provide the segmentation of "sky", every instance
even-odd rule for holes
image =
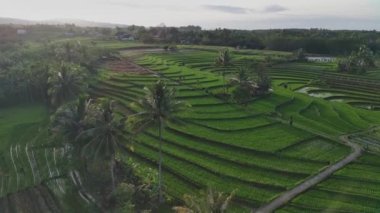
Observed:
[[[380,30],[380,0],[206,0],[140,0],[136,1],[128,0],[0,0],[0,17],[16,18],[40,21],[44,20],[67,19],[80,19],[91,21],[133,25],[156,26],[163,23],[167,26],[198,25],[207,29],[222,28],[245,29],[298,28],[352,29]]]

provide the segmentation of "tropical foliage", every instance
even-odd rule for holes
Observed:
[[[64,101],[74,100],[81,89],[85,88],[85,80],[88,76],[88,72],[93,73],[95,72],[94,68],[101,57],[107,57],[110,53],[106,50],[101,49],[80,44],[80,42],[75,42],[70,41],[63,43],[44,43],[42,49],[32,49],[25,45],[18,46],[16,45],[1,48],[0,59],[0,98],[2,104],[11,104],[24,101],[33,102],[40,101],[50,103],[55,107],[59,107]]]
[[[49,85],[48,93],[52,106],[59,106],[66,102],[73,100],[80,94],[82,93],[86,86],[84,79],[86,78],[86,71],[81,67],[75,64],[71,64],[61,63],[61,64],[53,67],[50,72],[50,76],[48,79],[48,87]]]
[[[249,72],[249,68],[246,66],[239,68],[239,70],[236,77],[231,79],[230,80],[230,84],[236,88],[232,91],[232,96],[235,101],[239,103],[243,103],[249,101],[255,94],[257,87],[257,83],[248,76],[253,74]]]
[[[298,49],[293,52],[293,56],[295,60],[299,61],[303,61],[306,60],[306,54],[304,49],[303,48],[299,48],[301,49]]]
[[[359,49],[358,51],[352,53],[348,58],[339,60],[338,63],[338,71],[343,72],[361,74],[359,73],[364,73],[370,68],[375,66],[374,59],[374,55],[372,51],[366,46],[362,45]]]
[[[257,94],[260,95],[264,94],[268,92],[271,86],[271,80],[268,73],[267,69],[264,64],[259,64],[256,69],[257,75],[257,84],[258,88],[257,90]]]
[[[231,56],[229,49],[223,49],[219,51],[219,54],[215,61],[216,66],[220,66],[222,67],[221,72],[222,78],[223,76],[223,81],[225,85],[225,93],[227,93],[227,86],[225,82],[225,77],[227,73],[227,67],[232,64],[231,59],[232,59]]]
[[[230,208],[232,212],[247,212],[272,200],[283,192],[322,170],[350,153],[350,148],[319,135],[328,135],[334,138],[348,132],[354,132],[379,124],[378,82],[374,79],[379,73],[373,68],[362,76],[337,73],[333,63],[310,63],[291,59],[293,53],[258,50],[227,49],[219,53],[219,47],[194,46],[190,47],[179,45],[176,53],[153,53],[134,58],[136,64],[153,71],[157,75],[120,72],[110,72],[106,63],[100,63],[107,58],[92,52],[95,46],[108,45],[120,50],[130,43],[96,40],[84,48],[81,42],[66,42],[46,43],[45,50],[28,49],[22,42],[0,53],[0,95],[7,104],[33,102],[44,102],[54,106],[48,110],[40,106],[41,110],[52,113],[50,131],[54,137],[47,136],[46,126],[36,126],[34,122],[43,120],[44,116],[32,110],[0,110],[2,146],[8,150],[0,155],[2,186],[1,195],[38,183],[42,182],[56,191],[61,191],[62,186],[75,194],[70,200],[83,200],[94,205],[99,211],[126,212],[160,211],[157,204],[164,201],[163,190],[168,206],[183,200],[184,207],[175,208],[186,212],[224,212]],[[362,159],[342,170],[338,174],[301,196],[285,208],[284,212],[303,212],[306,206],[312,206],[317,212],[333,206],[339,211],[376,211],[379,203],[374,198],[379,195],[379,186],[376,166],[379,158],[365,153]],[[230,36],[227,29],[207,32],[203,42],[224,43],[240,46],[240,42],[224,40],[246,32],[234,32]],[[228,83],[233,87],[232,95],[237,102],[246,104],[244,108],[217,98],[226,85],[218,73],[234,76]],[[371,66],[369,50],[362,47],[354,56],[359,59],[353,64]],[[175,29],[168,28],[157,34],[167,40],[178,39]],[[307,46],[303,39],[292,43],[276,43],[277,47],[294,49],[300,43]],[[245,206],[238,203],[230,204],[232,195],[222,194],[236,190],[236,201],[244,201]],[[275,36],[266,38],[275,41],[278,34],[289,33],[285,40],[292,40],[293,32],[274,32]],[[371,137],[357,139],[359,144],[378,143]],[[73,180],[73,188],[60,183],[61,179]],[[277,121],[288,121],[292,124],[310,129],[302,130]],[[216,189],[197,194],[193,192],[209,186]],[[193,105],[192,110],[183,110],[185,101]],[[28,137],[35,134],[44,135],[31,141]],[[82,92],[89,92],[92,98],[79,96]],[[253,68],[242,66],[248,63],[259,65]],[[125,128],[126,121],[130,122],[132,129]],[[27,175],[31,176],[30,181],[22,181]],[[225,33],[223,38],[213,37],[214,33],[219,36]],[[322,98],[305,96],[319,94]],[[258,97],[269,92],[272,88],[272,94]],[[329,102],[335,99],[345,103]],[[181,51],[189,47],[192,51]],[[316,48],[308,46],[305,50]]]
[[[202,191],[197,195],[185,195],[184,197],[185,207],[174,207],[173,209],[178,213],[223,213],[227,211],[229,204],[233,197],[234,192],[226,196],[223,192],[218,192],[210,188],[206,191]]]
[[[159,136],[159,161],[158,165],[159,169],[158,177],[159,187],[159,197],[160,203],[164,201],[162,189],[163,184],[162,171],[162,165],[163,161],[162,150],[163,143],[162,138],[162,132],[165,125],[169,122],[174,122],[178,123],[180,121],[176,118],[176,114],[185,106],[183,102],[177,101],[175,98],[175,89],[169,89],[162,81],[158,81],[157,83],[150,87],[145,87],[144,89],[146,94],[144,99],[141,99],[137,104],[141,111],[135,115],[133,117],[131,121],[133,128],[136,132],[140,132],[145,129],[151,126],[155,126],[158,128]]]
[[[248,66],[240,67],[237,73],[236,77],[230,79],[230,85],[235,86],[234,90],[232,92],[232,98],[238,103],[243,104],[249,102],[253,97],[262,95],[267,93],[271,86],[271,81],[267,72],[263,64],[256,65],[255,71],[258,77],[251,77],[254,72],[248,70],[252,69]]]

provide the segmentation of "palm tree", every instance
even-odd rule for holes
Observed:
[[[240,67],[236,76],[236,77],[230,79],[230,84],[233,85],[245,86],[248,85],[252,85],[256,84],[254,82],[250,80],[249,75],[248,67]]]
[[[163,201],[162,186],[162,164],[163,160],[162,153],[162,131],[165,123],[170,121],[175,122],[179,120],[174,115],[184,107],[184,103],[179,101],[175,101],[175,90],[167,88],[167,86],[161,81],[159,81],[150,88],[144,87],[146,94],[145,98],[141,100],[137,103],[139,107],[141,107],[142,111],[134,115],[132,121],[133,128],[135,132],[140,132],[147,128],[151,126],[157,126],[159,134],[159,162],[158,167],[159,173],[158,172],[159,187],[158,185],[159,193],[159,202],[162,203]]]
[[[364,66],[366,68],[370,67],[374,67],[375,66],[374,59],[374,53],[365,45],[361,45],[359,49],[356,54],[358,58],[360,58],[362,66]]]
[[[216,60],[216,64],[221,66],[225,67],[231,64],[231,57],[229,49],[225,48],[227,49],[223,49],[219,51],[219,54]]]
[[[48,88],[47,82],[48,80],[49,66],[46,62],[42,61],[43,62],[37,62],[33,63],[25,70],[25,74],[29,85],[28,86],[32,95],[33,96],[37,98],[41,101],[46,101],[47,92]]]
[[[265,65],[263,64],[259,64],[256,69],[257,73],[257,81],[258,89],[260,94],[263,94],[268,92],[271,86],[271,80],[266,69]]]
[[[227,88],[225,83],[226,67],[230,65],[231,65],[231,55],[229,49],[226,48],[219,51],[219,54],[217,58],[216,59],[216,64],[217,66],[221,66],[223,68],[222,71],[223,82],[225,86],[225,93],[227,93]]]
[[[256,82],[250,79],[249,75],[248,68],[247,66],[239,68],[238,75],[234,78],[230,79],[230,85],[236,86],[235,90],[232,93],[233,98],[239,103],[246,103],[255,93],[258,87]]]
[[[56,107],[59,106],[65,102],[74,99],[82,90],[85,86],[83,79],[84,79],[85,71],[77,65],[61,63],[59,66],[52,70],[51,75],[48,79],[48,86],[49,84],[48,94],[51,100],[51,104]]]
[[[83,141],[79,137],[82,133],[87,127],[85,120],[92,104],[92,100],[85,97],[80,97],[78,101],[66,104],[58,108],[56,112],[52,115],[51,120],[51,124],[50,129],[54,137],[59,139],[57,141],[63,142],[63,144],[56,144],[59,146],[63,146],[68,148],[71,150],[69,160],[70,165],[74,168],[87,169],[87,162],[82,158],[81,154],[81,150],[83,146]]]
[[[52,118],[52,125],[51,129],[54,134],[63,136],[73,148],[73,158],[81,157],[94,160],[101,158],[109,161],[113,190],[115,187],[115,179],[114,174],[115,156],[120,147],[125,134],[124,129],[126,119],[123,117],[118,117],[114,115],[115,102],[107,99],[100,99],[96,104],[91,100],[87,100],[83,97],[76,103],[70,103],[59,108]]]
[[[84,131],[86,127],[84,121],[85,117],[86,117],[90,107],[92,100],[84,97],[80,97],[77,103],[70,103],[61,107],[57,109],[56,113],[52,116],[51,129],[53,133],[62,135],[64,138],[68,139],[69,143],[73,143],[77,141],[80,134]]]
[[[350,63],[351,62],[350,66],[350,70],[359,73],[364,73],[368,70],[367,69],[375,66],[373,53],[366,45],[362,45],[357,52],[353,52],[349,58]]]
[[[217,192],[212,189],[208,188],[207,192],[203,191],[200,192],[200,194],[195,196],[188,195],[184,195],[185,207],[174,207],[173,209],[178,213],[222,213],[226,212],[227,209],[229,204],[233,197],[234,192],[233,192],[229,195],[225,195],[225,194],[221,192]]]
[[[304,61],[306,58],[306,53],[304,49],[303,48],[299,48],[301,49],[298,49],[293,52],[293,55],[296,61]]]
[[[114,112],[115,106],[115,102],[108,99],[100,99],[100,103],[91,105],[85,119],[84,118],[85,122],[88,127],[77,137],[85,141],[85,145],[81,149],[82,156],[95,160],[100,159],[106,160],[110,162],[110,172],[112,180],[112,185],[114,191],[115,188],[115,178],[114,174],[115,158],[116,154],[120,149],[121,147],[125,145],[124,137],[126,133],[124,132],[126,119],[125,117],[117,117]]]

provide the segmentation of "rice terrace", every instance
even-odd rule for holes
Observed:
[[[152,27],[71,20],[29,21],[18,19],[0,18],[0,213],[81,212],[163,212],[192,213],[256,212],[301,213],[327,212],[340,213],[380,213],[380,35],[378,25],[342,25],[344,29],[328,25],[310,29],[311,21],[297,28],[285,21],[276,29],[264,26],[262,31],[255,28],[224,25],[214,27],[182,26],[173,21],[173,28],[162,24]],[[295,0],[284,0],[288,6],[256,4],[263,10],[221,5],[200,5],[199,17],[207,10],[218,19],[240,15],[265,16],[280,12],[285,18]],[[131,16],[143,6],[130,4]],[[350,3],[345,6],[347,10],[355,11],[355,5]],[[163,10],[159,6],[145,10]],[[113,7],[124,7],[121,2]]]

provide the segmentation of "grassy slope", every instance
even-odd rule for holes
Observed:
[[[40,105],[30,105],[28,106],[20,106],[5,108],[0,109],[0,149],[2,152],[8,149],[10,145],[14,144],[25,143],[23,139],[27,139],[32,137],[36,134],[35,130],[38,129],[39,125],[48,118],[48,114],[46,108]]]
[[[183,193],[205,185],[215,185],[219,189],[229,191],[229,186],[221,187],[219,178],[238,174],[230,169],[234,165],[222,166],[220,160],[241,164],[251,162],[256,166],[278,169],[276,162],[286,170],[291,171],[297,163],[297,159],[303,159],[305,164],[309,160],[315,160],[319,163],[324,162],[329,163],[339,159],[348,153],[349,149],[334,142],[317,138],[289,144],[274,149],[272,145],[266,146],[258,146],[255,142],[246,147],[257,149],[261,147],[267,151],[273,151],[284,158],[278,161],[274,158],[266,163],[259,153],[246,153],[231,147],[224,147],[232,143],[236,147],[235,140],[227,139],[245,127],[254,129],[269,122],[259,114],[265,113],[279,112],[286,121],[292,115],[296,124],[305,127],[310,131],[335,137],[343,133],[357,131],[379,123],[379,113],[354,108],[342,103],[335,103],[297,93],[292,90],[303,86],[316,77],[321,70],[333,72],[334,67],[330,64],[325,65],[313,64],[290,64],[273,70],[271,76],[274,80],[275,91],[271,96],[257,100],[251,103],[243,110],[237,110],[236,107],[220,103],[204,96],[204,87],[211,93],[221,91],[223,82],[219,74],[222,69],[214,67],[213,62],[217,53],[215,47],[211,50],[204,51],[194,50],[171,54],[156,54],[152,57],[146,57],[138,63],[160,72],[169,78],[168,82],[179,80],[179,76],[183,76],[181,86],[177,86],[179,98],[194,104],[193,108],[180,116],[191,121],[187,126],[177,127],[163,134],[168,145],[164,151],[172,163],[165,165],[166,175],[168,179],[169,191],[179,199]],[[100,95],[111,96],[127,104],[137,99],[141,95],[129,89],[131,85],[136,88],[151,84],[155,81],[128,75],[118,75],[117,79],[110,79],[107,73],[104,79],[108,84],[98,85],[94,93]],[[151,166],[155,164],[156,140],[156,133],[152,132],[153,137],[141,136],[141,152],[137,153],[139,157],[149,161]],[[234,63],[243,65],[245,60],[262,60],[265,54],[277,54],[253,51],[255,52],[240,54],[235,52]],[[262,201],[265,196],[265,191],[259,190],[252,196],[244,191],[238,194],[238,198],[251,199],[251,205]],[[245,180],[264,174],[261,170],[256,170],[251,175],[236,177]],[[286,211],[305,210],[299,205],[291,204]],[[284,89],[279,85],[285,81],[290,85],[289,89]],[[252,119],[245,116],[246,110],[251,117],[251,114],[260,115]],[[331,203],[335,199],[339,204],[341,195],[330,199]],[[346,186],[340,181],[341,186],[334,190],[341,191]],[[369,184],[362,186],[363,190],[367,190],[373,186]],[[320,208],[329,209],[328,205],[322,202]],[[326,191],[328,195],[335,196],[331,189]],[[349,181],[356,184],[362,183],[357,179]],[[195,173],[186,173],[187,169],[194,169]],[[287,161],[286,157],[292,157],[295,162]],[[208,47],[189,47],[193,49],[205,48],[210,49]],[[268,182],[273,186],[281,182]],[[241,139],[252,137],[241,135]],[[179,193],[174,193],[175,189],[181,189]],[[234,179],[233,184],[241,184]],[[306,202],[317,202],[312,199]],[[265,158],[273,158],[266,154]],[[211,176],[216,172],[219,176]],[[316,189],[318,193],[322,193],[320,189]],[[349,196],[348,202],[354,198]],[[360,202],[355,204],[360,207]],[[229,71],[236,69],[232,67]],[[124,85],[129,85],[127,89]],[[336,209],[341,208],[337,205]]]
[[[241,150],[232,150],[229,158],[223,152],[223,148],[217,148],[222,146],[244,147],[256,152],[261,151],[269,152],[261,154],[267,158],[272,158],[277,156],[271,153],[310,138],[311,134],[280,124],[272,124],[261,116],[248,120],[250,108],[245,112],[237,107],[230,107],[203,93],[187,92],[186,86],[180,86],[179,93],[181,97],[196,95],[201,97],[184,99],[195,106],[181,116],[194,121],[188,122],[183,126],[169,126],[174,132],[163,134],[168,144],[164,149],[166,161],[165,169],[173,175],[200,186],[213,185],[223,191],[230,191],[235,187],[239,188],[238,198],[248,200],[253,205],[272,198],[279,192],[272,187],[280,186],[281,187],[296,183],[306,176],[293,174],[287,177],[282,174],[275,174],[280,167],[275,167],[276,161],[268,161],[265,165],[263,157],[256,157],[258,161],[255,169],[243,175],[239,174],[245,167],[241,158],[231,158],[231,156],[241,156]],[[97,84],[94,92],[98,95],[110,96],[119,99],[127,104],[135,98],[122,89],[122,81],[126,85],[135,84],[136,87],[142,87],[155,81],[145,77],[143,78],[131,75],[111,74],[105,74],[104,79],[107,85]],[[174,74],[178,76],[187,76],[192,73],[192,77],[199,76],[205,79],[221,79],[218,75],[172,64],[168,67],[164,61],[148,57],[140,63],[153,69],[157,69],[171,80]],[[155,154],[157,147],[157,141],[153,138],[140,137],[142,145],[136,145],[136,152],[139,156],[152,162],[156,160]],[[255,110],[255,114],[266,113],[275,109],[274,103],[279,104],[286,100],[274,94],[274,100],[269,98],[255,102],[250,107]],[[189,86],[195,91],[199,88],[208,88],[218,84],[211,84],[206,81],[189,81]],[[292,165],[291,161],[297,162],[297,158],[287,158],[282,156],[283,161],[290,161],[287,167],[282,162],[282,169],[291,171],[295,164]],[[195,148],[200,141],[210,144],[209,148]],[[259,188],[247,191],[250,187],[242,183],[250,181]],[[184,147],[178,144],[187,140],[195,146]],[[327,161],[317,162],[321,167],[315,167],[318,171]],[[208,110],[213,113],[200,114],[203,110]],[[227,180],[231,183],[228,187],[223,185]],[[267,129],[271,134],[260,131]],[[173,188],[177,184],[170,183]],[[236,127],[235,123],[239,123],[239,128]],[[212,121],[223,121],[227,121],[219,123]],[[266,169],[259,169],[257,165]],[[266,167],[275,169],[270,171]],[[250,122],[238,122],[244,120]],[[187,173],[191,169],[193,173]],[[272,135],[273,131],[278,132]],[[255,157],[254,153],[250,158]],[[259,128],[256,133],[255,128]],[[305,159],[300,161],[305,163]],[[256,161],[246,161],[254,163]],[[256,108],[252,106],[261,106]],[[260,125],[269,125],[265,127]],[[247,128],[252,130],[243,130]]]
[[[9,194],[8,199],[4,199],[0,206],[7,208],[17,208],[24,211],[28,208],[28,212],[40,212],[44,208],[63,208],[59,210],[70,212],[81,209],[82,213],[86,210],[83,206],[83,202],[79,195],[68,190],[64,195],[61,190],[67,190],[68,182],[64,179],[58,179],[51,181],[43,181],[62,172],[60,166],[62,149],[45,148],[43,149],[37,147],[47,144],[47,124],[49,117],[47,108],[41,105],[36,104],[34,105],[27,105],[10,107],[0,109],[0,182],[0,197]],[[38,186],[25,193],[14,193],[34,186]],[[38,195],[43,194],[41,190],[34,190],[37,188],[44,188],[43,192],[48,193],[49,197],[45,196],[39,197]],[[33,167],[34,173],[33,174],[30,162],[31,160],[35,166]],[[33,208],[29,207],[29,202],[33,202]],[[43,187],[38,184],[43,183],[48,187]],[[19,203],[23,199],[27,199],[27,202]],[[14,165],[16,165],[17,173],[16,172]],[[32,194],[38,191],[37,195]],[[12,146],[12,156],[10,151]],[[25,150],[28,146],[28,151]],[[27,151],[30,157],[26,154]],[[12,157],[15,163],[12,162]]]
[[[26,106],[19,106],[0,109],[0,146],[1,150],[0,155],[2,159],[0,166],[2,173],[4,173],[3,180],[4,178],[3,194],[16,191],[34,184],[32,179],[34,179],[30,170],[29,162],[24,149],[28,142],[28,146],[32,146],[46,143],[46,127],[45,127],[48,116],[47,109],[41,105],[28,105]],[[16,178],[15,165],[16,167],[19,178],[18,185]]]

